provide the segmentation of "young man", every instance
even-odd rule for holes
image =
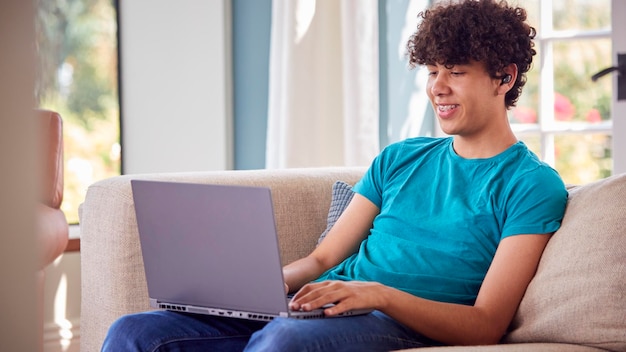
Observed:
[[[496,344],[503,336],[534,273],[550,234],[559,228],[568,195],[558,174],[540,161],[514,135],[507,120],[507,110],[517,101],[532,61],[534,29],[525,23],[526,12],[502,2],[466,0],[460,3],[436,7],[421,14],[423,20],[408,44],[410,66],[427,65],[429,72],[427,92],[443,131],[453,138],[413,138],[386,147],[354,188],[356,195],[323,242],[309,256],[283,267],[288,291],[297,292],[291,304],[293,309],[311,310],[333,302],[337,304],[324,312],[331,316],[351,309],[370,308],[375,310],[367,315],[335,319],[301,320],[279,318],[267,323],[166,312],[150,312],[123,317],[112,326],[103,348],[107,351],[233,350],[274,351],[327,351],[354,350],[381,351],[441,344]]]

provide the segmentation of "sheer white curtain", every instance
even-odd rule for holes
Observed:
[[[266,168],[368,165],[379,150],[378,61],[378,29],[377,0],[273,0],[272,5],[272,22]]]

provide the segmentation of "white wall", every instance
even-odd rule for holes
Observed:
[[[230,169],[232,164],[232,107],[230,29],[230,0],[135,0],[119,2],[120,23],[121,85],[123,173],[169,172]]]

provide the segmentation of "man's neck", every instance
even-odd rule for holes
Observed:
[[[467,159],[483,159],[495,156],[503,152],[517,142],[517,139],[510,129],[507,131],[499,134],[486,137],[476,138],[468,138],[461,136],[454,136],[454,142],[453,146],[456,153],[460,156]]]

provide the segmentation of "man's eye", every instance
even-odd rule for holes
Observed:
[[[456,76],[458,76],[464,74],[464,72],[453,71],[452,73],[451,71],[451,75]]]
[[[433,76],[437,74],[437,72],[433,71],[429,71],[428,74],[429,76]]]

